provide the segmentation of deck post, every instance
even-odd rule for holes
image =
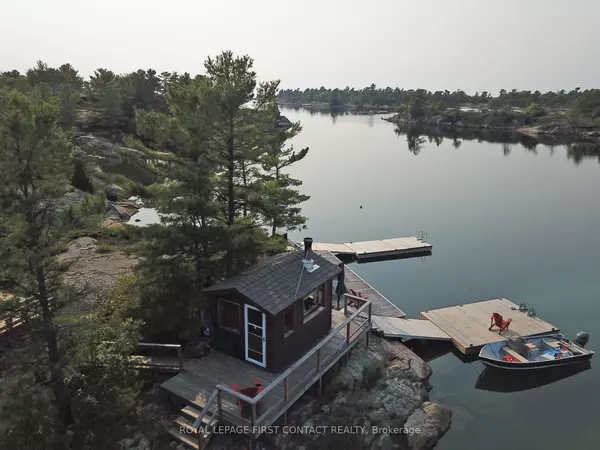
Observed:
[[[322,394],[322,377],[320,377],[318,381],[318,396],[320,397]]]
[[[344,294],[344,316],[347,316],[348,312],[348,301],[347,296],[348,295]]]
[[[321,349],[320,347],[317,351],[316,357],[317,361],[316,365],[317,369],[317,373],[320,372],[321,364]]]
[[[350,342],[350,322],[348,322],[346,326],[346,343],[349,344]]]
[[[221,389],[218,389],[217,400],[217,404],[219,421],[223,420],[222,419],[222,393]]]
[[[288,377],[284,378],[284,399],[287,403],[288,400]]]
[[[180,344],[177,348],[177,354],[179,365],[179,370],[182,371],[183,371],[184,365],[182,349],[181,345]]]
[[[344,267],[345,266],[344,262],[340,261],[341,262],[337,265],[343,270],[338,278],[338,284],[341,283],[344,285],[340,289],[339,285],[337,290],[336,288],[337,300],[337,309],[339,312],[340,308],[340,297],[339,292],[342,292],[342,296],[344,295],[345,287],[345,279],[344,274],[345,276]]]
[[[368,328],[366,332],[366,346],[368,349],[370,335],[372,328],[372,303],[369,303],[368,308]]]
[[[257,404],[256,402],[252,402],[251,404],[252,406],[252,410],[251,425],[254,430],[257,418]]]

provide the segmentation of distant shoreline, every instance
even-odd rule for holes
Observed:
[[[525,125],[515,121],[503,124],[493,123],[482,123],[483,113],[462,114],[458,120],[454,120],[448,116],[425,117],[418,119],[410,118],[405,115],[397,114],[391,117],[381,119],[403,128],[437,128],[441,130],[464,131],[481,131],[515,133],[536,138],[545,137],[567,139],[571,141],[589,142],[600,143],[600,126],[582,126],[564,117],[555,117]]]
[[[293,102],[277,102],[278,105],[286,108],[300,110],[298,109],[303,109],[311,111],[328,112],[350,112],[354,114],[361,115],[386,114],[392,114],[396,112],[396,106],[383,106],[371,107],[367,105],[360,107],[357,105],[352,105],[336,107],[331,107],[329,104],[320,102],[303,103]]]

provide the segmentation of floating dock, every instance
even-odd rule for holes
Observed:
[[[328,251],[335,255],[345,258],[357,259],[359,262],[369,260],[415,257],[416,256],[425,256],[431,254],[432,249],[432,245],[416,237],[405,237],[403,238],[397,238],[337,244],[321,243],[313,243],[312,248],[316,251]]]
[[[387,338],[399,338],[405,341],[413,339],[439,340],[446,341],[453,339],[447,334],[431,322],[426,320],[390,317],[372,316],[372,329],[376,332]]]
[[[557,327],[537,317],[529,317],[526,312],[520,312],[517,305],[505,298],[490,300],[420,312],[421,319],[428,320],[442,331],[451,337],[453,345],[464,354],[472,354],[477,352],[486,344],[502,341],[512,338],[540,335],[559,331]],[[492,313],[500,313],[504,319],[513,318],[509,328],[500,335],[497,328],[489,329]]]
[[[349,294],[351,290],[372,301],[372,316],[384,316],[398,318],[404,317],[407,315],[383,295],[349,268],[348,266],[344,265],[345,284]],[[319,250],[314,251],[326,259],[335,264],[340,264],[341,260],[329,251]]]

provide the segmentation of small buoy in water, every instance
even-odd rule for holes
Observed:
[[[138,219],[135,219],[135,222],[139,222],[142,220]]]
[[[363,208],[361,204],[360,207],[361,210]]]

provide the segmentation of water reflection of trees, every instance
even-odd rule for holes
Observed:
[[[364,110],[350,109],[342,107],[317,107],[307,108],[299,106],[299,107],[280,106],[280,111],[285,111],[286,109],[299,111],[297,110],[307,111],[312,116],[318,115],[321,116],[330,116],[334,124],[336,123],[339,116],[363,116],[367,117],[369,126],[372,126],[376,115],[383,114],[389,114],[389,111],[374,111],[372,114]]]
[[[594,142],[572,142],[568,138],[541,136],[532,136],[514,132],[504,132],[484,130],[443,130],[436,128],[402,127],[396,127],[394,131],[399,136],[406,136],[407,145],[410,152],[417,155],[422,151],[426,142],[432,143],[439,147],[445,139],[451,140],[453,148],[459,149],[463,141],[471,141],[497,143],[501,144],[503,155],[509,157],[515,145],[520,145],[528,151],[537,154],[538,145],[542,144],[548,148],[552,156],[557,146],[565,147],[568,159],[572,160],[575,164],[579,164],[586,159],[597,159],[600,163],[600,145]]]
[[[574,143],[566,145],[567,157],[572,160],[573,160],[575,164],[579,164],[585,159],[597,159],[600,163],[600,152],[599,147],[596,143],[596,145],[588,143]]]
[[[426,141],[424,137],[420,134],[416,132],[409,131],[406,135],[407,142],[409,150],[414,154],[418,155],[424,146]]]

